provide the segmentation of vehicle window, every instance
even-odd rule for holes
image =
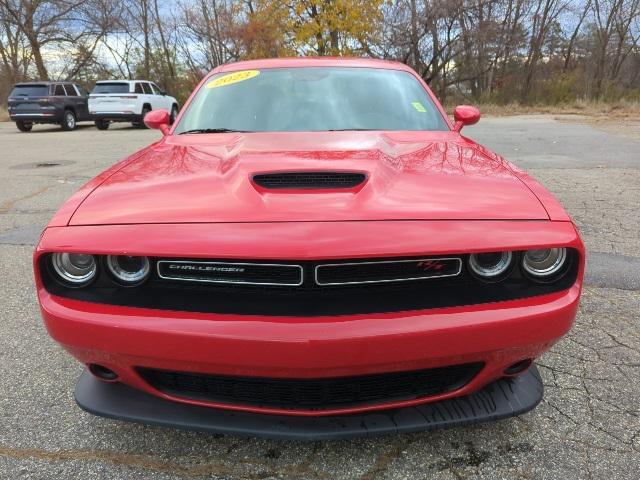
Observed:
[[[227,129],[247,131],[318,131],[341,130],[449,130],[448,125],[420,82],[408,72],[387,69],[336,67],[304,67],[300,68],[281,68],[222,73],[211,76],[201,87],[176,128],[176,133],[200,129]]]
[[[87,94],[85,90],[82,86],[78,84],[74,84],[79,96],[86,96],[86,94]]]
[[[53,95],[56,96],[65,96],[66,94],[62,85],[60,84],[55,84],[54,88],[54,92]]]
[[[129,93],[129,83],[123,82],[110,82],[106,83],[97,83],[94,87],[91,93],[94,94],[110,94],[125,93]]]
[[[72,85],[68,84],[64,84],[64,88],[67,96],[77,96],[77,93]]]
[[[135,86],[134,93],[139,94],[143,94],[143,88],[141,83],[135,83]]]
[[[161,91],[154,83],[150,83],[150,85],[152,89],[154,95],[161,95]]]
[[[49,89],[48,85],[15,85],[9,96],[12,97],[29,96],[34,97],[41,96],[45,96],[49,95]]]
[[[142,83],[142,86],[145,94],[151,94],[153,93],[149,84],[149,83],[144,82],[146,83]]]

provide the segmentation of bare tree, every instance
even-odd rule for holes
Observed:
[[[577,40],[583,26],[585,19],[590,11],[591,7],[592,0],[587,0],[581,8],[577,9],[577,12],[580,12],[578,18],[577,22],[570,37],[567,42],[564,57],[564,63],[563,72],[566,72],[569,68],[571,57],[573,53],[576,41]],[[576,12],[575,8],[573,12]]]
[[[48,72],[42,54],[42,48],[49,44],[66,42],[70,41],[69,31],[67,27],[72,19],[73,11],[81,6],[87,0],[0,0],[0,3],[4,8],[8,16],[24,35],[28,42],[38,75],[42,79],[48,79]]]
[[[29,67],[32,59],[32,55],[25,37],[21,29],[13,23],[11,18],[4,5],[0,4],[0,59],[2,67],[0,71],[3,84],[14,83],[27,77]],[[8,92],[0,92],[1,95]]]
[[[540,0],[536,6],[532,19],[529,48],[526,60],[524,65],[525,73],[521,99],[525,102],[529,100],[532,89],[532,85],[539,61],[542,56],[542,48],[549,32],[550,28],[563,10],[567,8],[568,2],[561,0]]]

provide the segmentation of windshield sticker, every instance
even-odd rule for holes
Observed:
[[[426,111],[425,107],[419,102],[412,102],[412,105],[416,111],[423,113],[427,112]]]
[[[254,77],[260,74],[260,71],[256,70],[246,70],[244,71],[239,71],[228,74],[211,81],[206,84],[205,88],[215,88],[229,85],[243,81]]]

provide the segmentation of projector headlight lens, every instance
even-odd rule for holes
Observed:
[[[525,272],[534,277],[539,279],[543,279],[551,277],[559,273],[563,268],[567,259],[567,253],[566,248],[552,248],[546,249],[529,250],[525,252],[522,262],[523,268]]]
[[[494,252],[471,254],[468,263],[471,270],[474,274],[484,280],[495,281],[501,280],[504,275],[508,273],[512,264],[513,256],[512,252],[508,251],[502,252]]]
[[[143,256],[109,255],[106,260],[108,270],[118,282],[126,286],[131,286],[136,285],[146,280],[150,272],[150,264],[148,258]]]
[[[54,253],[52,256],[52,266],[59,278],[69,285],[79,287],[86,285],[91,282],[96,275],[97,271],[97,263],[94,256],[87,254],[65,253]]]

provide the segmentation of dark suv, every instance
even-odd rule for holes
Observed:
[[[11,120],[15,122],[20,131],[26,132],[32,129],[33,124],[40,123],[51,123],[60,124],[63,130],[75,130],[78,121],[90,120],[88,109],[88,95],[80,85],[69,82],[57,82],[43,81],[41,82],[28,82],[16,84],[10,94],[8,101],[8,110]]]

